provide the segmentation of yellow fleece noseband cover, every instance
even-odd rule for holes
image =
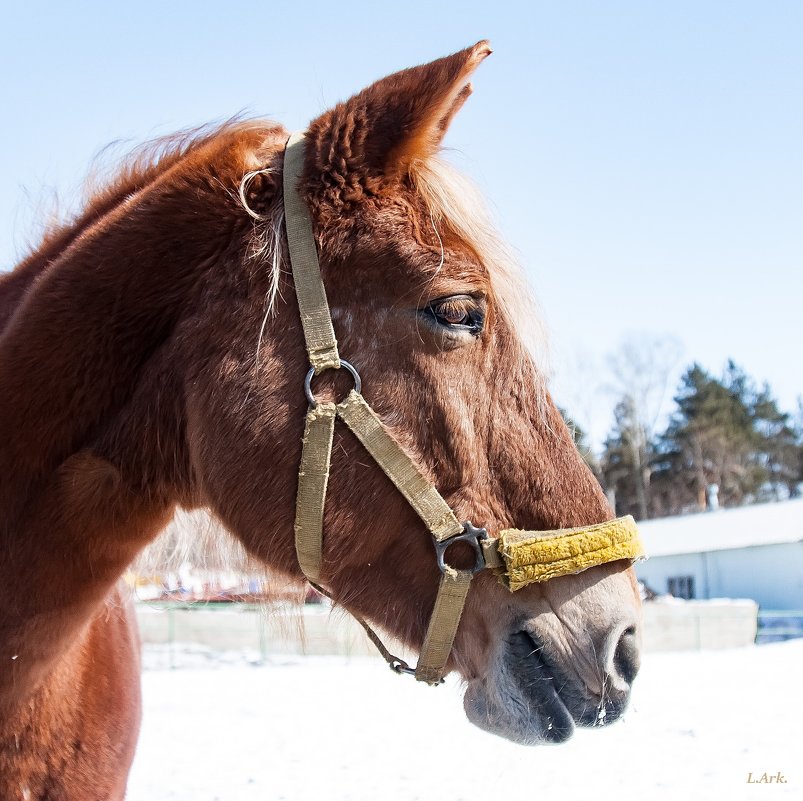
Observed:
[[[595,566],[621,559],[635,560],[645,555],[634,519],[630,515],[593,526],[538,532],[507,529],[499,532],[497,549],[504,563],[504,569],[500,579],[512,592],[532,583],[544,581],[560,576],[575,574]]]

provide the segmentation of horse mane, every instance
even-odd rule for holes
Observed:
[[[112,172],[101,169],[96,163],[117,144],[112,142],[102,150],[84,183],[82,208],[69,218],[51,221],[43,232],[39,242],[14,270],[0,277],[0,329],[36,278],[67,248],[95,223],[127,199],[141,191],[182,160],[222,137],[236,136],[249,130],[264,130],[265,134],[279,131],[279,125],[267,121],[234,117],[225,121],[182,130],[144,142],[125,155]],[[473,182],[439,155],[423,161],[415,161],[411,168],[411,181],[421,195],[436,227],[447,227],[471,247],[487,268],[498,300],[539,365],[542,373],[547,373],[547,337],[542,315],[516,259],[498,234],[483,197]],[[254,251],[272,263],[274,277],[278,279],[282,261],[281,233],[283,205],[278,197],[269,215],[270,223]],[[244,192],[248,180],[262,171],[258,169],[245,175],[240,190],[240,200],[250,216],[260,219],[249,207]],[[268,307],[275,303],[276,293],[272,292]]]
[[[248,120],[234,117],[221,123],[214,123],[186,129],[149,140],[137,146],[115,164],[113,171],[101,167],[100,162],[118,143],[112,142],[100,151],[84,182],[82,191],[83,199],[80,209],[66,218],[53,218],[46,225],[39,239],[13,270],[0,276],[0,330],[1,332],[29,289],[49,266],[86,231],[126,200],[140,192],[181,161],[222,137],[236,136],[246,131],[277,127],[258,120]]]
[[[187,129],[147,141],[135,147],[116,164],[113,171],[100,169],[98,162],[116,143],[109,144],[99,154],[83,185],[83,201],[79,210],[66,218],[49,220],[37,243],[13,270],[0,276],[0,336],[31,288],[55,261],[86,232],[122,203],[145,189],[174,166],[221,138],[234,138],[253,129],[267,134],[279,130],[278,126],[262,121],[233,118],[223,122]],[[179,510],[171,523],[137,561],[136,568],[144,572],[156,572],[157,568],[174,569],[187,561],[212,569],[220,569],[224,566],[263,573],[237,541],[206,513]]]
[[[96,157],[83,186],[83,208],[71,219],[57,222],[45,230],[37,252],[50,247],[54,240],[65,235],[73,238],[128,197],[138,192],[190,153],[200,148],[230,127],[232,123],[227,122],[222,124],[201,126],[172,133],[149,140],[134,147],[115,167],[113,172],[103,168],[102,160],[120,144],[114,141],[105,146]]]

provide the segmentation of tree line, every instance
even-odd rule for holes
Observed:
[[[592,454],[582,431],[575,426],[575,441],[620,515],[630,514],[642,519],[766,501],[798,497],[803,476],[803,399],[794,414],[781,410],[768,384],[758,385],[732,359],[720,375],[713,375],[696,362],[685,369],[675,394],[673,410],[660,430],[652,422],[648,399],[654,380],[642,372],[632,355],[624,362],[630,367],[629,380],[617,382],[620,390],[614,409],[613,424],[599,454]],[[620,378],[629,372],[620,370]]]

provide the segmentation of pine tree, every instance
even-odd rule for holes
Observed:
[[[780,411],[766,383],[762,390],[757,394],[752,407],[752,413],[758,448],[757,457],[762,461],[766,471],[767,488],[762,494],[773,501],[789,497],[796,497],[800,480],[801,461],[801,449],[800,436],[791,415]]]
[[[683,376],[676,400],[677,409],[661,439],[656,469],[666,505],[673,507],[672,512],[706,508],[708,486],[717,485],[719,502],[728,506],[761,499],[767,486],[772,486],[771,475],[775,471],[776,485],[787,475],[790,456],[785,438],[789,432],[788,420],[778,409],[767,389],[759,393],[748,376],[733,361],[729,361],[721,380],[713,377],[698,364],[692,365]]]
[[[798,497],[800,493],[800,484],[803,483],[803,397],[799,397],[797,412],[795,420],[794,429],[796,436],[796,440],[798,447],[798,469],[797,482],[791,494],[792,497]]]

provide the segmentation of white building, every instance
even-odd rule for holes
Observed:
[[[747,598],[755,600],[763,610],[803,610],[803,499],[646,521],[639,526],[649,559],[636,565],[637,577],[658,594],[669,593],[677,597],[701,599],[718,598]]]

